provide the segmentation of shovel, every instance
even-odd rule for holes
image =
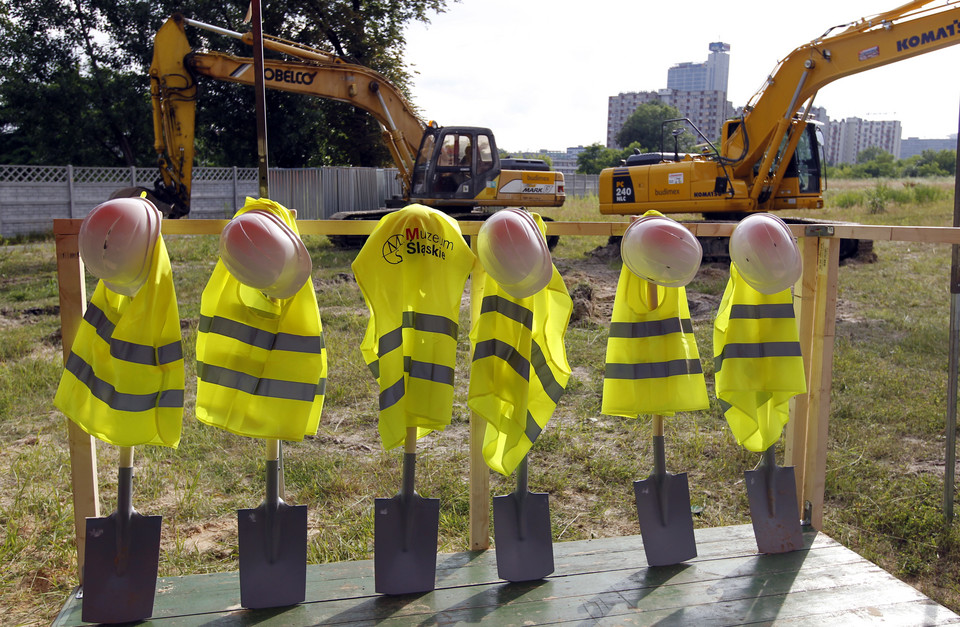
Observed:
[[[650,566],[673,565],[697,556],[687,477],[686,473],[678,474],[667,473],[665,469],[665,453],[662,416],[653,416],[653,429],[654,472],[647,479],[634,482],[635,497],[642,538],[647,561]]]
[[[131,622],[149,618],[153,612],[160,548],[161,516],[144,516],[134,511],[132,503],[133,447],[120,447],[120,459],[118,471],[118,494],[117,511],[106,518],[86,518],[86,530],[82,618],[83,622],[110,623]]]
[[[745,471],[745,481],[754,531],[759,552],[768,554],[789,552],[802,548],[803,543],[795,479],[794,467],[778,467],[776,463],[775,444],[764,451],[761,463],[755,470]]]
[[[391,498],[375,498],[374,560],[376,592],[391,595],[419,593],[435,589],[437,547],[439,519],[439,499],[425,499],[416,493],[414,487],[416,456],[416,427],[408,427],[406,433],[403,466],[403,475],[400,493]]]
[[[663,427],[663,417],[655,414],[652,418],[654,465],[654,472],[647,479],[634,482],[635,497],[643,544],[647,561],[650,566],[673,565],[697,556],[690,502],[688,481],[686,473],[674,475],[666,472]],[[657,285],[651,282],[648,286],[648,305],[652,311],[658,306]]]
[[[242,607],[251,609],[290,606],[305,601],[307,536],[307,506],[288,506],[279,496],[280,474],[279,468],[280,440],[269,439],[267,443],[266,474],[266,499],[258,508],[238,510],[239,577]]]
[[[511,494],[493,498],[495,540],[498,577],[511,582],[532,581],[544,578],[554,571],[554,564],[548,494],[544,493],[529,493],[528,488],[528,462],[525,456],[517,470],[517,489]]]

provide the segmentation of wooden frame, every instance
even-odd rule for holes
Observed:
[[[799,308],[800,334],[807,376],[808,394],[797,397],[785,437],[786,465],[796,466],[799,505],[807,521],[817,530],[822,526],[827,444],[836,311],[840,238],[960,244],[960,227],[910,227],[834,224],[790,227],[800,242],[804,265],[803,275],[795,290]],[[79,257],[77,237],[81,220],[75,219],[54,219],[64,360],[69,353],[86,305],[83,265]],[[85,518],[100,516],[96,453],[93,439],[68,419],[68,426],[79,574],[82,583],[85,536]],[[489,472],[482,456],[483,423],[478,417],[472,415],[470,433],[470,550],[481,550],[489,547]],[[564,236],[621,236],[629,221],[618,222],[547,222],[548,234]],[[297,223],[302,235],[369,235],[377,222],[371,221],[302,220]],[[191,220],[163,221],[162,233],[188,235],[219,234],[227,220]],[[696,236],[730,236],[734,227],[733,223],[685,223]],[[464,235],[477,235],[480,222],[460,222]],[[478,279],[474,275],[471,290]]]

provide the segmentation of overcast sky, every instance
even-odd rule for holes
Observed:
[[[415,25],[408,28],[406,58],[415,75],[413,97],[423,116],[444,125],[473,125],[493,128],[499,147],[511,151],[554,149],[605,142],[608,98],[621,92],[652,91],[666,87],[668,68],[680,62],[705,62],[710,42],[721,41],[731,45],[728,98],[735,107],[744,106],[779,62],[794,49],[821,35],[830,27],[895,8],[906,0],[807,0],[787,3],[780,0],[741,0],[737,2],[618,0],[466,0],[448,3],[448,12],[434,17],[428,26]],[[960,44],[838,80],[820,90],[814,104],[825,107],[833,120],[854,116],[870,120],[901,120],[903,137],[941,138],[958,132]]]

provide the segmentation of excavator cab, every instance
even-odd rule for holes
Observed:
[[[444,127],[428,126],[424,132],[413,170],[411,201],[428,202],[432,200],[443,200],[445,204],[457,204],[461,199],[465,205],[474,203],[476,197],[495,180],[500,171],[499,156],[491,129],[476,127]]]

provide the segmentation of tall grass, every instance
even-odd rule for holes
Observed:
[[[840,270],[840,309],[835,352],[824,531],[950,607],[960,610],[960,535],[943,521],[940,511],[943,477],[949,249],[943,246],[877,242],[878,263],[844,265]],[[77,581],[65,418],[51,406],[62,365],[52,240],[0,247],[0,473],[0,604],[7,608],[6,623],[49,623]],[[314,279],[329,351],[330,371],[322,424],[316,436],[284,446],[287,499],[309,507],[310,563],[362,559],[372,556],[373,498],[396,494],[400,484],[401,453],[382,450],[377,432],[376,387],[357,350],[368,315],[349,266],[356,252],[337,250],[322,235],[305,240],[315,263]],[[607,327],[619,262],[591,255],[607,238],[562,237],[554,255],[570,290],[592,295],[593,315],[576,321],[567,329],[566,344],[573,373],[565,396],[530,456],[530,487],[550,493],[554,539],[560,541],[638,533],[631,482],[652,472],[651,421],[614,418],[599,414]],[[235,509],[257,506],[263,497],[264,448],[260,443],[199,424],[192,412],[195,384],[193,347],[199,313],[199,297],[216,257],[216,237],[168,237],[183,325],[188,378],[187,405],[180,448],[139,447],[134,501],[140,512],[164,515],[161,575],[172,575],[235,570],[237,566]],[[700,528],[749,522],[743,474],[760,460],[735,444],[714,399],[712,409],[666,419],[667,464],[673,472],[687,472]],[[456,395],[451,426],[424,439],[418,449],[418,492],[441,499],[441,551],[466,550],[468,517],[467,307],[461,313]],[[887,200],[884,214],[872,213],[866,195],[875,185],[836,185],[823,211],[803,216],[868,223],[948,225],[953,211],[948,182],[933,184],[934,193],[888,180],[886,190],[912,194],[913,200]],[[98,443],[101,512],[110,513],[116,504],[116,448]],[[688,289],[690,297],[717,304],[728,274],[724,264],[706,265]],[[610,220],[597,214],[597,198],[586,198],[543,213],[557,220]],[[712,310],[696,315],[694,328],[708,381],[712,381]],[[501,495],[514,489],[510,478],[492,475],[492,493]],[[855,193],[865,199],[848,205],[844,195]]]

